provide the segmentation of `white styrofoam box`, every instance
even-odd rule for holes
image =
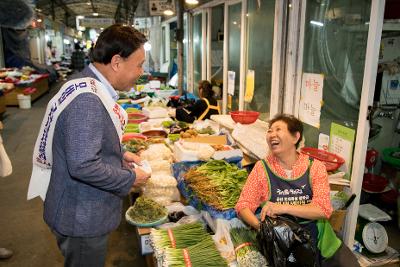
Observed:
[[[162,98],[168,98],[168,97],[173,95],[177,90],[175,89],[171,89],[173,90],[156,90],[155,93],[157,97]]]
[[[237,157],[239,157],[243,158],[243,153],[241,149],[232,149],[230,150],[217,151],[213,154],[212,158],[217,160],[226,159]]]
[[[169,118],[168,109],[161,107],[145,107],[142,109],[142,113],[147,116],[150,118],[148,119],[161,118]]]
[[[174,155],[175,161],[179,162],[184,161],[197,161],[199,160],[197,152],[192,150],[188,150],[184,148],[183,147],[178,141],[174,143]]]
[[[151,89],[159,89],[161,85],[161,82],[158,80],[153,80],[149,81],[150,90]]]
[[[148,131],[151,130],[164,130],[163,125],[162,127],[162,122],[167,121],[172,121],[172,119],[168,117],[169,118],[165,118],[149,119],[148,121],[140,123],[139,126],[139,131],[142,132]]]

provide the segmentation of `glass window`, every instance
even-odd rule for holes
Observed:
[[[222,98],[223,69],[223,43],[224,21],[224,4],[212,7],[212,11],[211,20],[212,18],[211,27],[211,82],[218,98]],[[218,86],[220,89],[216,91]]]
[[[193,19],[193,93],[197,95],[198,95],[198,88],[197,83],[201,80],[202,70],[202,13],[195,15]]]
[[[305,124],[305,132],[306,146],[317,147],[319,132],[329,134],[332,121],[353,129],[357,129],[365,60],[368,32],[368,24],[370,17],[371,0],[340,0],[332,1],[308,0],[307,4],[304,43],[303,72],[324,74],[323,93],[323,103],[320,120],[320,129]]]
[[[240,49],[241,19],[241,15],[242,3],[232,5],[228,6],[228,38],[229,36],[228,45],[228,71],[232,71],[235,72],[235,82],[234,95],[232,96],[228,95],[228,103],[227,107],[228,111],[231,110],[238,110],[239,106],[239,98],[240,76]]]
[[[251,102],[245,102],[245,110],[252,110],[260,112],[260,119],[267,120],[269,118],[271,87],[272,65],[273,38],[274,30],[275,0],[267,0],[263,1],[253,0],[248,0],[248,9],[247,20],[248,24],[247,39],[247,62],[248,70],[254,70],[254,93]]]
[[[162,39],[161,43],[162,49],[162,56],[163,62],[161,63],[165,63],[167,62],[166,53],[166,30],[164,25],[162,28]]]
[[[187,13],[185,13],[184,18],[184,24],[183,26],[184,30],[183,49],[183,90],[187,90],[187,68],[188,42],[189,33],[188,32],[188,18]]]

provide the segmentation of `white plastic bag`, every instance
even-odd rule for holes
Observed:
[[[236,254],[235,256],[234,246],[231,239],[230,234],[231,225],[229,221],[228,220],[220,219],[216,219],[215,222],[216,228],[215,235],[212,237],[215,243],[218,250],[221,254],[228,262],[232,262],[236,260]]]
[[[3,145],[3,141],[1,135],[0,136],[0,176],[3,177],[10,175],[11,175],[12,171],[12,167],[11,162],[7,154]]]

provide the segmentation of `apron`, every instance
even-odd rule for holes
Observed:
[[[220,115],[220,110],[218,106],[210,105],[209,101],[205,98],[202,98],[202,100],[204,100],[206,102],[207,106],[206,110],[199,116],[198,120],[203,120],[203,118],[207,115],[210,110],[216,110]]]
[[[309,204],[311,201],[313,196],[311,179],[310,174],[310,167],[312,164],[312,159],[306,172],[302,176],[291,179],[287,179],[278,175],[272,171],[266,160],[262,160],[262,162],[266,175],[267,182],[269,186],[269,201],[280,204],[301,205]],[[318,230],[317,225],[315,221],[298,218],[298,223],[310,232],[312,239],[312,245],[317,253],[316,254],[316,259],[317,266],[320,266],[321,257],[318,249],[317,250]]]

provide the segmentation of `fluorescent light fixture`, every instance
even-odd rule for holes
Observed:
[[[317,26],[322,27],[325,25],[321,22],[317,21],[315,21],[311,20],[310,23]]]
[[[185,0],[185,3],[191,5],[195,5],[199,3],[199,1],[197,0]]]
[[[37,22],[42,22],[42,20],[43,19],[39,18],[38,17]]]
[[[236,25],[238,23],[235,21],[233,21],[233,24]]]
[[[91,2],[87,2],[86,4],[90,6],[91,4]]]
[[[170,16],[174,14],[174,12],[170,9],[166,9],[163,13],[165,14],[163,15]]]
[[[77,19],[84,19],[85,17],[81,15],[76,16]]]
[[[96,16],[100,15],[96,12],[95,12],[91,15]]]
[[[152,46],[151,45],[149,42],[146,42],[144,45],[144,50],[146,51],[150,51]]]

